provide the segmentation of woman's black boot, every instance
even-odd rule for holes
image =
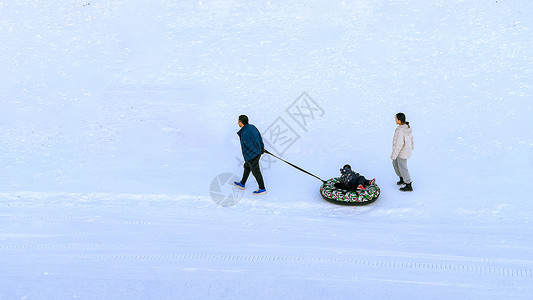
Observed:
[[[407,191],[413,191],[412,187],[412,183],[409,183],[404,186],[405,187],[400,188],[400,191],[406,192]]]
[[[397,182],[397,185],[402,185],[406,183],[404,182],[402,177],[400,177],[400,181]]]

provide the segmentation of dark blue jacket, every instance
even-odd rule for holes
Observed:
[[[245,160],[247,162],[254,158],[262,153],[262,149],[264,148],[264,144],[260,133],[254,125],[248,124],[242,127],[237,133],[240,138],[242,152]]]

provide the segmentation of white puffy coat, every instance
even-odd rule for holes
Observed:
[[[410,158],[412,154],[412,150],[414,149],[414,140],[412,134],[412,129],[408,125],[404,124],[398,126],[395,131],[393,141],[391,159],[394,160],[399,157],[399,158],[406,159]]]

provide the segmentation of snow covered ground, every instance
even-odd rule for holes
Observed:
[[[0,299],[528,299],[533,293],[533,187],[533,91],[533,4],[529,1],[421,1],[208,1],[9,1],[0,2],[0,183]],[[269,150],[325,179],[337,176],[345,162],[367,177],[375,177],[383,193],[372,205],[356,207],[334,206],[319,195],[320,181],[266,155],[261,160],[268,194],[256,197],[251,194],[257,185],[251,176],[243,193],[228,184],[243,171],[236,118],[243,113],[261,130]],[[396,112],[404,111],[414,130],[415,151],[409,162],[415,192],[399,193],[389,157]]]

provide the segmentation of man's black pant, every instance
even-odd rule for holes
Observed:
[[[260,165],[259,163],[261,155],[260,153],[259,155],[249,161],[244,163],[244,169],[241,184],[245,185],[251,171],[257,182],[259,186],[259,189],[265,189],[263,178],[260,169]]]

